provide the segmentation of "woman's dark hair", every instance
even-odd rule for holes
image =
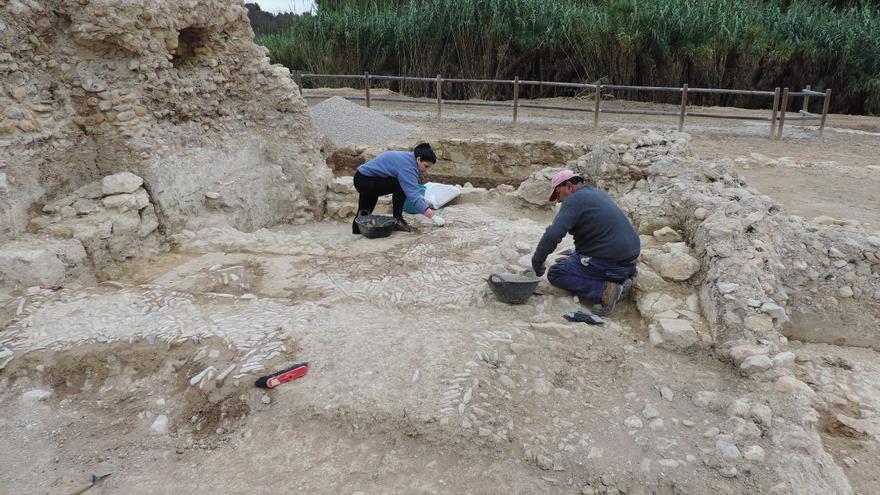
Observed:
[[[429,143],[422,143],[415,146],[414,151],[415,157],[419,158],[423,161],[434,163],[437,161],[436,156]]]

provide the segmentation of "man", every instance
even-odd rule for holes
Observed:
[[[415,147],[414,152],[400,151],[385,151],[359,167],[354,177],[354,187],[359,192],[358,214],[363,211],[372,213],[380,196],[392,194],[393,215],[396,220],[395,230],[407,232],[416,230],[406,223],[402,216],[405,199],[409,200],[416,209],[440,226],[444,221],[430,209],[419,193],[419,175],[426,172],[436,161],[436,155],[429,144],[423,143]],[[357,223],[353,222],[352,231],[355,235],[360,233]]]
[[[605,192],[585,184],[583,178],[570,170],[562,170],[554,175],[551,181],[549,201],[562,203],[560,209],[553,222],[545,231],[532,257],[532,267],[539,277],[546,271],[544,265],[547,257],[569,232],[573,235],[575,243],[574,253],[567,256],[560,257],[547,274],[548,280],[552,285],[568,290],[582,299],[599,305],[592,310],[601,316],[610,314],[625,288],[631,284],[631,277],[635,275],[637,260],[640,253],[640,239],[626,216]]]

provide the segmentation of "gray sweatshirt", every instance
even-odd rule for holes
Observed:
[[[532,264],[535,268],[543,266],[548,256],[569,232],[574,236],[575,249],[578,254],[597,258],[615,263],[634,261],[640,254],[640,240],[629,220],[621,210],[605,192],[585,184],[582,188],[565,199],[554,221],[545,231],[532,257]]]

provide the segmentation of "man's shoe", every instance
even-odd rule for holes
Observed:
[[[601,304],[595,306],[595,313],[599,316],[608,316],[613,310],[620,298],[623,290],[623,285],[608,281],[606,288],[601,297]]]
[[[411,232],[415,232],[416,228],[410,225],[402,218],[397,218],[394,227],[394,231]]]

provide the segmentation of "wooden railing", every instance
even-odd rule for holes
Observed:
[[[362,75],[304,73],[294,70],[293,75],[302,95],[303,79],[362,80],[364,85],[364,96],[347,96],[351,100],[365,100],[367,108],[374,101],[414,104],[436,104],[436,113],[438,120],[442,118],[443,105],[497,107],[510,108],[512,112],[512,123],[517,124],[519,108],[587,112],[593,113],[593,125],[598,127],[600,114],[622,114],[672,116],[678,117],[678,130],[683,130],[686,117],[717,119],[731,119],[770,122],[769,138],[781,139],[786,121],[819,121],[818,133],[821,138],[825,128],[831,96],[831,88],[823,92],[812,91],[809,85],[800,91],[792,91],[788,88],[777,88],[773,91],[706,88],[691,88],[685,83],[681,87],[639,86],[593,83],[579,83],[521,80],[517,77],[511,80],[444,78],[439,74],[434,78],[424,77],[374,75],[366,72]],[[722,114],[688,111],[688,95],[701,94],[726,94],[772,98],[772,105],[767,116]],[[615,90],[680,93],[681,97],[679,111],[645,110],[602,108],[602,92]],[[522,103],[519,96],[522,86],[553,87],[592,90],[594,94],[594,105],[590,108]],[[447,100],[442,97],[443,83],[513,85],[513,102],[459,100]],[[436,98],[419,98],[371,97],[370,92],[373,81],[400,81],[434,83]],[[823,100],[821,114],[809,113],[810,100],[814,98]],[[803,98],[802,107],[795,116],[789,116],[788,107],[794,103],[796,98]],[[308,94],[306,98],[326,98],[332,95]]]

